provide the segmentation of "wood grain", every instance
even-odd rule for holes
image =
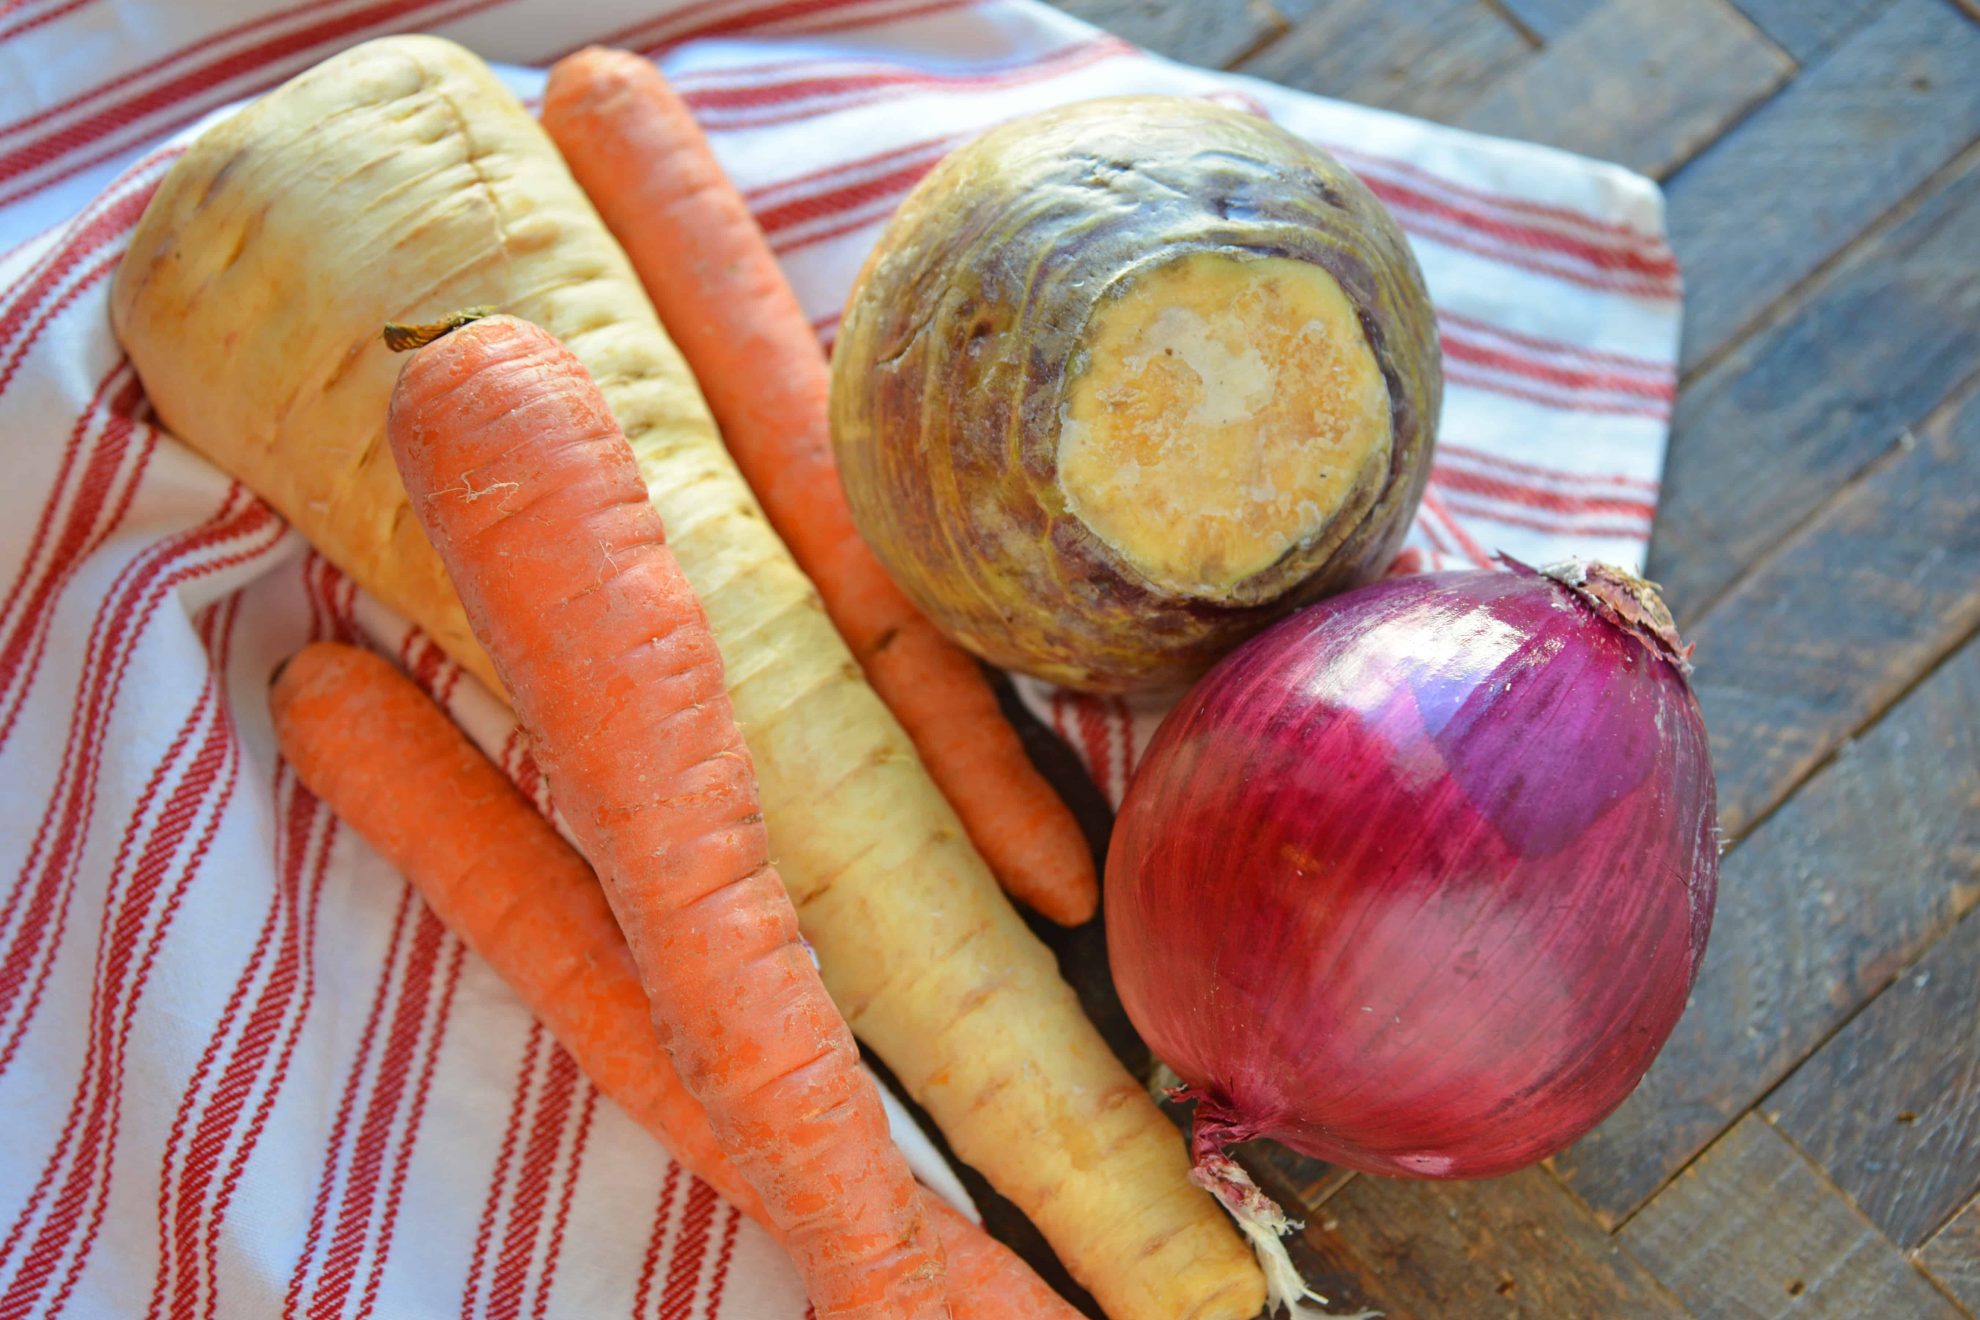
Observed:
[[[1447,1183],[1358,1176],[1311,1218],[1301,1240],[1316,1257],[1323,1291],[1330,1285],[1355,1305],[1373,1305],[1391,1317],[1418,1316],[1433,1320],[1472,1314],[1545,1318],[1613,1316],[1644,1320],[1685,1314],[1671,1296],[1628,1251],[1604,1233],[1543,1169],[1532,1168],[1499,1180]]]
[[[1921,421],[1980,363],[1980,185],[1980,151],[1904,221],[1854,251],[1797,306],[1794,316],[1743,344],[1680,396],[1650,559],[1651,576],[1666,585],[1668,602],[1687,622],[1891,444],[1904,429]]]
[[[1980,126],[1980,30],[1942,0],[1901,0],[1675,175],[1666,186],[1670,236],[1686,278],[1685,366],[1708,359],[1974,140]],[[1802,9],[1805,0],[1780,0],[1782,9]]]
[[[1275,1186],[1284,1190],[1291,1203],[1309,1210],[1319,1207],[1344,1187],[1356,1176],[1353,1172],[1295,1152],[1268,1140],[1258,1140],[1234,1147],[1235,1157],[1252,1170],[1255,1178],[1269,1178]]]
[[[1980,624],[1980,519],[1974,516],[1974,492],[1980,489],[1980,397],[1974,397],[1918,434],[1899,437],[1885,465],[1848,490],[1687,633],[1699,652],[1694,684],[1704,710],[1718,780],[1720,827],[1733,840],[1778,804],[1837,744],[1882,709]]]
[[[1285,31],[1288,23],[1264,0],[1196,0],[1184,5],[1168,0],[1057,0],[1057,7],[1157,53],[1196,64],[1221,68]]]
[[[1903,1247],[1920,1245],[1980,1189],[1980,918],[1968,918],[1798,1069],[1761,1107],[1778,1128],[1821,1166],[1887,1236]]]
[[[1809,64],[1890,6],[1893,0],[1733,0],[1758,27],[1802,65]]]
[[[1499,0],[1502,7],[1528,31],[1544,42],[1553,40],[1601,5],[1602,0]]]
[[[1545,143],[1618,163],[1661,178],[1787,79],[1793,62],[1723,0],[1608,0],[1600,7],[1492,85],[1458,119],[1466,128]]]
[[[1620,1238],[1700,1318],[1834,1317],[1838,1320],[1902,1316],[1916,1320],[1955,1320],[1959,1313],[1778,1134],[1756,1115],[1748,1115],[1624,1228]]]
[[[1919,1264],[1939,1285],[1941,1289],[1971,1312],[1980,1313],[1980,1197],[1972,1201],[1915,1256]]]
[[[1237,67],[1242,71],[1322,94],[1449,122],[1530,49],[1516,27],[1479,0],[1423,0],[1405,5],[1378,0],[1281,0],[1277,7],[1295,21],[1289,33]]]
[[[1608,1225],[1624,1220],[1821,1042],[1980,899],[1980,726],[1980,649],[1968,647],[1908,696],[1728,856],[1722,868],[1719,904],[1705,962],[1687,1012],[1639,1089],[1603,1125],[1554,1160],[1557,1171]]]

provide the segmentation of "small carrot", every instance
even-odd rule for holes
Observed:
[[[795,912],[770,861],[751,758],[733,718],[722,662],[700,604],[674,559],[620,426],[580,362],[546,331],[510,316],[470,323],[419,349],[404,366],[392,396],[386,430],[415,512],[457,587],[473,632],[490,656],[581,849],[594,864],[647,991],[655,1027],[721,1143],[781,1230],[820,1317],[947,1317],[939,1249],[851,1036],[799,940]]]
[[[551,71],[541,112],[544,126],[631,260],[665,325],[697,377],[731,453],[876,690],[909,735],[928,770],[1007,891],[1044,915],[1069,926],[1092,918],[1099,895],[1091,854],[1070,811],[1033,767],[975,660],[944,638],[898,588],[856,530],[838,477],[828,423],[829,373],[814,332],[741,195],[725,175],[690,112],[652,63],[631,53],[592,47],[560,60]]]
[[[722,1151],[700,1105],[686,1090],[651,1026],[647,999],[629,950],[590,867],[434,703],[385,659],[358,647],[316,642],[296,654],[280,672],[270,696],[280,750],[304,784],[410,880],[439,918],[493,968],[595,1084],[688,1169],[752,1219],[777,1234],[760,1197]],[[925,1189],[920,1196],[944,1251],[950,1308],[956,1320],[1076,1320],[1077,1314],[1011,1251]]]

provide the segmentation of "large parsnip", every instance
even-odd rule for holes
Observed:
[[[404,37],[360,45],[304,74],[205,134],[172,169],[143,218],[113,289],[113,319],[159,414],[173,431],[262,494],[357,582],[417,621],[492,689],[495,678],[408,503],[384,439],[386,404],[399,364],[380,344],[379,327],[485,303],[543,325],[569,345],[600,384],[634,448],[676,554],[704,603],[723,654],[733,703],[756,763],[773,847],[833,996],[853,1027],[929,1110],[960,1154],[1026,1211],[1115,1320],[1251,1317],[1264,1299],[1250,1254],[1208,1198],[1188,1183],[1181,1141],[1087,1023],[1051,959],[1004,899],[888,712],[874,695],[727,456],[697,389],[620,253],[535,122],[475,57],[440,39]]]

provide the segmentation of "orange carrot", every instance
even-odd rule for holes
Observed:
[[[829,374],[814,332],[739,192],[724,174],[689,111],[652,64],[636,55],[593,47],[557,62],[546,89],[541,119],[579,182],[630,257],[668,332],[690,363],[731,453],[877,691],[911,738],[928,770],[1007,891],[1049,918],[1069,926],[1092,918],[1099,894],[1091,854],[1072,814],[1033,767],[975,660],[944,638],[895,585],[856,530],[838,478],[827,418]]]
[[[687,1169],[773,1234],[778,1232],[753,1188],[722,1152],[700,1104],[686,1091],[651,1026],[647,1000],[629,950],[590,867],[445,715],[387,660],[357,647],[315,642],[288,661],[270,696],[281,751],[304,784],[410,880],[442,921],[490,964],[596,1085]],[[951,1312],[957,1320],[1076,1320],[1076,1313],[1011,1251],[924,1189],[922,1201],[943,1246]]]
[[[733,718],[721,660],[699,602],[675,561],[619,425],[580,362],[545,330],[502,315],[456,329],[416,352],[400,373],[386,427],[414,510],[458,590],[473,632],[490,656],[581,849],[594,864],[648,994],[656,1029],[722,1145],[779,1226],[820,1317],[947,1317],[939,1253],[908,1168],[890,1138],[877,1092],[799,937],[796,915],[769,857],[751,757]]]

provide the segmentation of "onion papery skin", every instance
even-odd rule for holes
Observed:
[[[1673,636],[1630,624],[1582,592],[1519,565],[1512,570],[1396,577],[1317,604],[1233,651],[1184,698],[1156,735],[1118,817],[1106,872],[1107,944],[1120,996],[1141,1035],[1199,1096],[1197,1154],[1259,1134],[1321,1159],[1375,1174],[1459,1179],[1505,1174],[1562,1149],[1615,1109],[1641,1079],[1682,1012],[1706,944],[1718,880],[1715,792],[1703,723]]]

